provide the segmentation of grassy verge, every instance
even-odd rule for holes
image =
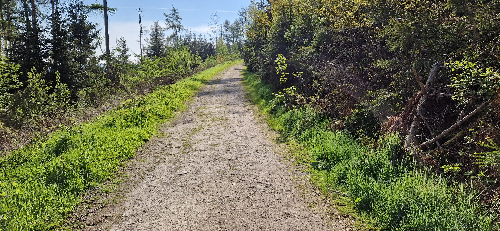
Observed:
[[[173,117],[174,112],[184,107],[186,101],[192,97],[202,84],[228,67],[239,62],[233,62],[219,65],[172,85],[162,86],[150,94],[138,99],[125,101],[120,107],[99,117],[92,122],[87,123],[71,128],[64,128],[52,134],[50,138],[43,142],[38,142],[11,153],[0,160],[0,230],[50,230],[62,223],[65,217],[80,201],[79,195],[85,190],[95,186],[113,177],[118,167],[134,156],[135,151],[139,148],[155,134],[159,126]]]
[[[261,112],[268,115],[270,125],[282,134],[283,138],[297,143],[305,149],[305,156],[300,156],[299,161],[311,163],[309,168],[314,182],[326,193],[333,191],[340,191],[348,195],[349,202],[355,209],[356,215],[373,221],[375,229],[388,230],[497,230],[496,216],[479,204],[476,193],[467,190],[465,186],[460,184],[451,184],[441,177],[434,175],[414,166],[411,162],[395,163],[391,161],[400,151],[400,138],[396,135],[386,135],[371,147],[364,146],[351,137],[340,131],[328,129],[329,120],[310,109],[306,108],[287,110],[279,106],[273,105],[273,96],[268,85],[263,84],[258,76],[247,72],[245,76],[245,84],[255,104],[259,106]]]

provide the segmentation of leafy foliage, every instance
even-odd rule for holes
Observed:
[[[500,146],[496,144],[493,140],[489,139],[488,142],[479,142],[479,145],[487,148],[491,150],[487,152],[475,153],[475,155],[478,160],[478,164],[485,166],[489,166],[497,168],[497,169],[500,168]]]
[[[229,55],[229,50],[227,46],[224,42],[222,38],[223,37],[221,37],[217,39],[216,48],[216,54],[220,56],[224,56]]]
[[[500,58],[500,1],[431,0],[375,1],[357,0],[346,1],[324,0],[278,0],[266,2],[253,2],[245,13],[248,17],[246,37],[242,55],[249,70],[259,74],[265,83],[270,84],[275,95],[274,101],[289,108],[309,107],[330,119],[329,127],[344,131],[361,142],[374,145],[383,132],[396,132],[402,136],[417,137],[406,146],[414,154],[398,156],[404,160],[413,158],[421,165],[430,167],[435,172],[452,177],[463,183],[470,183],[479,190],[487,192],[481,195],[483,201],[490,204],[497,197],[500,183],[492,183],[500,174],[498,170],[478,165],[475,154],[491,151],[480,145],[490,139],[497,144],[500,140],[500,107],[498,102]],[[429,86],[425,86],[435,63],[447,66],[440,69]],[[445,171],[446,166],[463,166],[456,171]],[[275,71],[284,67],[286,71]],[[426,146],[418,146],[427,142]]]
[[[4,109],[7,105],[8,100],[14,90],[22,86],[18,79],[18,75],[19,65],[11,64],[7,62],[2,58],[0,61],[0,109]]]
[[[496,94],[500,91],[500,74],[494,71],[491,67],[484,70],[477,67],[479,66],[475,63],[464,61],[457,61],[452,63],[448,63],[447,66],[450,67],[452,72],[457,73],[451,79],[450,87],[456,90],[452,98],[460,103],[458,104],[466,105],[476,101],[482,102],[493,99]]]
[[[182,46],[186,46],[188,47],[192,54],[200,56],[202,60],[205,60],[211,56],[215,56],[215,49],[214,44],[209,42],[205,37],[201,35],[197,35],[193,33],[186,33],[182,38],[180,42],[181,47]]]
[[[63,113],[68,107],[70,99],[70,92],[68,89],[66,84],[60,82],[58,73],[56,73],[56,82],[55,87],[48,85],[41,74],[36,72],[34,68],[28,74],[27,86],[21,91],[15,93],[9,103],[8,108],[9,117],[15,122],[27,126],[36,126],[40,123],[42,123],[57,114]]]
[[[269,114],[269,123],[278,130],[284,139],[297,141],[304,149],[302,159],[310,160],[311,178],[327,193],[340,190],[342,195],[348,195],[349,200],[361,216],[368,216],[374,220],[377,229],[386,230],[497,230],[496,215],[481,205],[476,193],[463,184],[451,184],[444,178],[418,168],[409,161],[398,161],[397,157],[402,153],[399,134],[391,134],[382,136],[375,144],[371,143],[367,147],[343,132],[329,128],[331,122],[329,118],[322,115],[312,108],[306,107],[287,109],[282,106],[274,104],[271,86],[265,83],[258,75],[246,72],[245,77],[245,83],[254,100],[262,111]]]

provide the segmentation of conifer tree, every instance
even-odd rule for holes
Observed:
[[[156,57],[163,57],[165,54],[165,39],[164,30],[165,29],[160,26],[158,21],[156,21],[152,27],[151,25],[151,29],[149,39],[147,39],[147,43],[148,43],[146,50],[146,56],[152,59]]]
[[[184,28],[181,22],[182,19],[179,14],[178,9],[172,6],[172,10],[171,8],[169,15],[164,13],[165,18],[166,30],[172,30],[172,34],[167,38],[169,43],[171,43],[175,46],[176,46],[180,39],[180,34],[184,29]]]
[[[12,43],[8,51],[11,55],[8,56],[12,62],[20,65],[19,71],[23,73],[19,79],[23,82],[27,80],[27,73],[33,68],[40,71],[44,69],[45,64],[44,60],[46,56],[42,49],[42,41],[39,27],[36,15],[37,13],[35,2],[29,2],[26,0],[22,0],[20,7],[21,11],[17,12],[17,21],[13,23],[16,28],[12,36]]]

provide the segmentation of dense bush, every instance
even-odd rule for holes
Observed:
[[[0,110],[4,110],[7,105],[9,98],[16,89],[22,86],[22,83],[18,79],[18,75],[19,65],[11,64],[7,62],[3,57],[0,60]]]
[[[37,73],[36,69],[33,68],[28,74],[27,84],[24,89],[16,92],[7,102],[9,102],[7,110],[7,114],[11,122],[14,122],[14,125],[31,126],[35,127],[59,114],[63,114],[66,110],[70,109],[70,92],[65,84],[60,82],[59,74],[56,72],[56,82],[54,87],[48,85],[40,73]]]
[[[497,59],[500,55],[500,0],[487,1],[443,0],[438,1],[420,0],[388,1],[384,0],[366,1],[300,0],[287,1],[278,0],[251,4],[248,11],[250,20],[242,56],[250,71],[261,74],[263,81],[271,85],[277,101],[281,102],[288,108],[305,105],[330,118],[330,126],[360,138],[362,142],[375,142],[383,132],[398,132],[405,147],[412,154],[406,156],[460,181],[474,184],[477,189],[486,192],[481,195],[485,201],[492,202],[500,185],[494,182],[499,175],[498,169],[478,165],[475,153],[495,153],[492,145],[484,146],[483,143],[500,144],[500,106],[499,102],[500,64]],[[456,171],[451,175],[446,166],[455,166]]]
[[[476,193],[464,184],[456,184],[423,168],[419,168],[410,161],[406,160],[401,161],[398,156],[405,155],[400,144],[401,138],[396,134],[382,135],[375,144],[363,145],[351,136],[330,126],[332,120],[309,107],[299,107],[287,109],[282,104],[278,104],[273,100],[274,96],[270,93],[271,86],[265,84],[258,75],[246,73],[245,82],[252,98],[260,107],[263,112],[269,113],[270,124],[286,139],[295,141],[304,147],[303,154],[293,154],[304,160],[309,160],[305,163],[310,165],[311,177],[327,194],[341,191],[340,195],[346,195],[359,213],[374,220],[376,228],[384,230],[497,230],[496,214],[482,205]]]

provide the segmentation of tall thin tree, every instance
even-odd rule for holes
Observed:
[[[180,17],[178,9],[172,6],[171,12],[168,14],[163,13],[166,18],[165,17],[166,30],[172,30],[172,34],[168,37],[169,42],[173,42],[174,46],[178,44],[180,39],[179,33],[183,30],[184,30],[184,26],[183,28],[181,21],[183,19]]]
[[[38,25],[37,20],[37,10],[35,0],[30,0],[31,6],[32,25],[32,27],[35,31],[35,33],[38,33],[37,29]]]
[[[5,30],[5,26],[4,13],[4,1],[2,0],[0,0],[0,27],[2,31],[6,31]],[[3,46],[5,39],[6,41],[6,34],[5,36],[4,32],[1,32],[0,35],[0,56],[3,56]]]
[[[11,18],[11,0],[6,0],[6,7],[7,5],[6,14],[6,34],[5,47],[7,50],[11,47],[9,47],[10,43],[10,40],[12,36],[12,25]],[[5,53],[8,55],[8,52]]]
[[[106,61],[107,63],[110,56],[109,38],[108,27],[109,29],[108,22],[108,13],[107,0],[103,0],[104,14],[105,32],[105,42],[106,49],[105,51]]]
[[[8,26],[9,22],[8,20],[8,16],[6,17],[8,14],[9,8],[10,10],[9,0],[0,0],[0,56],[7,56],[7,52],[6,51],[8,47],[7,48],[8,34]]]
[[[139,15],[139,23],[140,29],[139,40],[140,50],[140,54],[141,60],[143,55],[142,41],[143,29],[142,24],[142,20],[141,16],[142,10],[141,8],[138,9]]]

